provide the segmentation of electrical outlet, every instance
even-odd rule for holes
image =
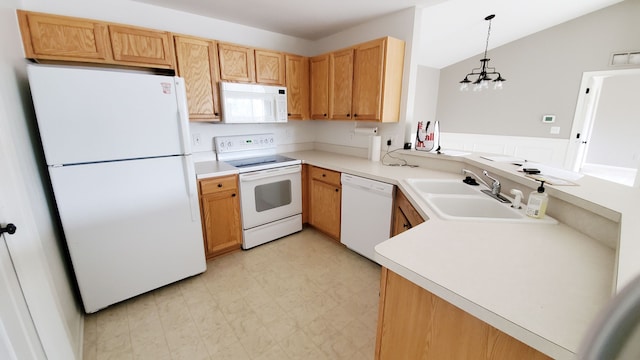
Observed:
[[[201,139],[200,134],[193,134],[192,137],[192,145],[195,146],[199,146],[201,143]]]

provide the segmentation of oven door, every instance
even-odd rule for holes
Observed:
[[[302,213],[301,176],[301,165],[287,166],[239,174],[241,197],[243,229],[248,229],[298,214]]]

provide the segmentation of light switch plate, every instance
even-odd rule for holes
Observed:
[[[560,127],[558,126],[554,126],[550,128],[550,134],[559,134],[560,132]]]

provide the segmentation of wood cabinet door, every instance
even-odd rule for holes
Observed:
[[[174,36],[177,65],[177,74],[184,79],[186,88],[189,112],[189,117],[191,121],[220,121],[220,108],[218,83],[219,79],[216,43],[213,41],[189,37],[179,36]]]
[[[399,188],[395,195],[394,202],[393,227],[392,232],[392,236],[396,235],[412,228],[425,221],[425,220],[417,211],[402,192]]]
[[[242,234],[239,199],[237,190],[230,190],[202,196],[202,205],[203,221],[205,233],[205,254],[207,258],[222,254],[226,252],[241,248],[242,238]]]
[[[300,56],[287,54],[285,58],[287,96],[288,116],[288,120],[301,120],[309,118],[309,58]]]
[[[26,58],[75,61],[105,62],[111,59],[108,30],[106,24],[89,20],[60,16],[28,12],[17,10]]]
[[[385,48],[385,39],[381,39],[362,44],[356,47],[354,56],[353,97],[353,119],[358,120],[381,121],[382,94],[383,82],[383,67]]]
[[[310,113],[311,111],[310,117],[313,119],[318,119],[323,120],[328,119],[329,105],[329,54],[310,58]]]
[[[227,43],[218,43],[218,53],[220,69],[220,76],[221,80],[229,81],[244,82],[250,83],[255,82],[255,62],[254,49]]]
[[[255,50],[256,81],[258,83],[269,85],[285,86],[285,57],[283,53],[273,51],[261,50]]]
[[[333,120],[348,120],[352,119],[353,78],[353,65],[354,53],[353,49],[348,49],[342,51],[331,53],[330,58],[329,83],[329,118]]]
[[[310,214],[310,224],[319,230],[325,233],[338,242],[340,238],[340,226],[341,204],[341,187],[316,180],[311,180],[310,197],[310,203],[311,207]]]
[[[109,30],[114,60],[120,63],[131,63],[139,66],[144,65],[151,67],[155,67],[174,68],[173,60],[174,58],[173,45],[170,35],[168,32],[132,27],[115,25],[109,25]]]
[[[237,175],[231,175],[214,178],[204,179],[199,181],[199,190],[201,205],[201,218],[203,229],[205,253],[206,257],[209,258],[241,248],[242,238],[242,229]]]
[[[393,219],[392,232],[391,236],[395,236],[411,228],[410,222],[402,211],[401,207],[395,207],[394,210]]]
[[[383,267],[381,277],[380,302],[375,358],[380,360],[395,359],[471,359],[494,360],[529,359],[534,360],[546,360],[550,358],[525,344],[493,327],[395,273]]]

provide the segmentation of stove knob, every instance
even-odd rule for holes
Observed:
[[[272,139],[271,137],[269,140],[270,143],[273,143],[274,141],[273,137]]]
[[[231,141],[228,141],[227,145],[228,147],[232,147],[232,145],[233,145]]]

